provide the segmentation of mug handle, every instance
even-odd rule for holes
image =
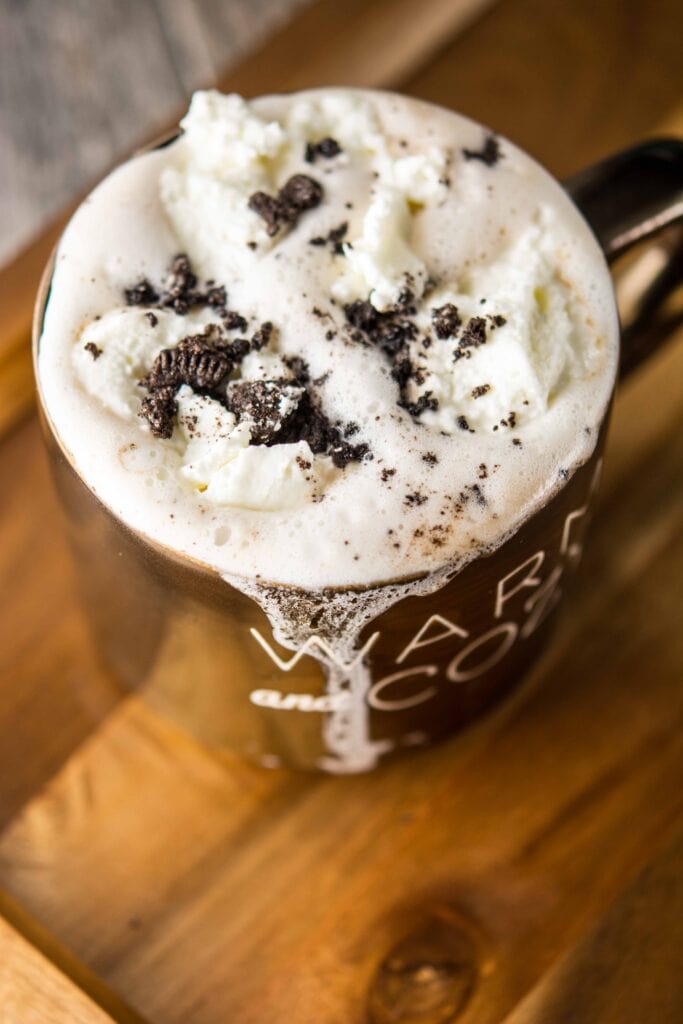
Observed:
[[[628,298],[629,311],[622,329],[622,345],[620,371],[622,377],[633,370],[683,323],[683,309],[666,313],[666,302],[683,280],[683,139],[664,138],[649,141],[621,152],[583,170],[564,182],[564,186],[592,229],[608,261],[612,263],[639,242],[658,236],[654,252],[650,250],[631,274],[632,284]]]

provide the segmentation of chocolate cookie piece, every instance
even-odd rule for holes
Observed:
[[[487,342],[487,328],[486,319],[482,317],[472,317],[465,326],[458,340],[458,347],[453,354],[453,360],[456,361],[463,358],[470,358],[472,349],[476,349]]]
[[[305,174],[297,174],[289,178],[278,194],[278,200],[282,207],[286,220],[294,223],[303,211],[314,208],[320,204],[323,194],[323,189],[319,182]]]
[[[176,393],[183,384],[190,386],[194,391],[225,399],[217,391],[239,363],[251,349],[251,343],[246,339],[228,340],[218,325],[210,323],[203,332],[183,338],[176,347],[162,350],[156,358],[150,370],[138,383],[150,393],[142,400],[141,415],[148,421],[155,436],[168,439],[172,434],[174,418],[177,412]]]
[[[463,147],[462,152],[466,160],[476,160],[480,161],[489,167],[495,166],[501,158],[502,154],[499,142],[496,136],[492,133],[488,133],[485,137],[480,150],[474,150]]]
[[[433,308],[431,312],[432,320],[435,332],[438,338],[443,339],[456,336],[458,331],[462,324],[462,319],[456,306],[451,303],[447,303],[439,307]]]
[[[391,363],[391,375],[398,385],[399,393],[398,404],[415,416],[417,407],[414,403],[409,402],[406,395],[406,389],[410,379],[420,383],[424,379],[419,370],[413,364],[410,358],[408,343],[417,337],[417,327],[407,314],[414,309],[412,292],[407,288],[402,292],[398,302],[391,309],[381,312],[375,309],[370,302],[361,300],[356,301],[346,306],[344,311],[348,322],[355,330],[354,339],[366,343],[374,344],[382,350]]]
[[[159,294],[147,278],[143,278],[135,284],[128,288],[124,289],[124,293],[126,304],[130,306],[147,305],[153,305],[157,303],[159,299]]]
[[[326,137],[316,142],[307,142],[305,150],[305,161],[312,164],[319,156],[325,159],[330,159],[340,154],[342,150],[338,142],[333,137]]]
[[[431,391],[427,391],[414,402],[409,402],[405,401],[401,403],[403,408],[414,418],[417,419],[426,411],[436,411],[439,406],[438,398],[434,397]]]
[[[373,331],[378,322],[380,314],[369,301],[358,300],[345,307],[345,314],[348,322],[354,327],[367,333]]]
[[[236,415],[238,421],[245,419],[249,421],[252,443],[266,445],[275,443],[279,432],[295,412],[303,392],[301,388],[288,382],[272,380],[243,380],[233,382],[228,386],[227,399],[228,408]]]
[[[191,267],[190,261],[186,254],[182,253],[174,257],[161,297],[161,304],[183,314],[187,312],[191,306],[197,304],[199,297],[197,290],[197,278]],[[206,302],[206,296],[202,294],[202,300]]]
[[[152,434],[156,437],[162,439],[168,439],[172,436],[177,407],[175,395],[176,390],[175,385],[156,389],[145,397],[142,402],[140,415],[148,421]]]
[[[294,226],[303,212],[319,205],[323,196],[323,189],[319,182],[305,174],[296,174],[289,178],[274,197],[263,191],[258,191],[251,195],[248,201],[249,208],[260,216],[265,221],[267,234],[272,237],[285,225]]]
[[[222,319],[227,329],[246,329],[247,323],[243,316],[227,309],[227,293],[225,287],[208,280],[203,288],[199,286],[197,277],[186,254],[180,253],[173,257],[163,288],[153,285],[147,278],[143,278],[131,287],[124,289],[126,304],[133,306],[144,306],[159,309],[172,309],[177,315],[185,315],[190,309],[205,307],[214,308]],[[157,319],[151,311],[146,314],[152,326],[156,325]]]
[[[326,236],[317,236],[310,239],[308,244],[319,247],[324,247],[329,244],[332,250],[335,255],[344,255],[343,240],[348,230],[348,222],[343,222],[335,228],[331,229]]]
[[[90,341],[84,345],[84,349],[91,355],[93,360],[97,360],[102,353],[103,350],[97,345],[94,342]]]
[[[506,318],[501,315],[498,314],[494,315],[489,315],[488,319],[491,329],[504,326],[507,322]]]
[[[352,462],[361,461],[367,457],[372,458],[369,447],[367,443],[362,443],[355,445],[348,444],[347,442],[341,442],[331,447],[329,453],[333,463],[336,467],[342,469]]]
[[[255,351],[259,351],[268,345],[272,337],[274,328],[272,322],[266,321],[260,325],[260,326],[251,338],[251,348]]]
[[[177,388],[186,384],[198,390],[215,390],[251,349],[250,343],[245,339],[230,341],[223,335],[219,326],[211,323],[203,332],[183,338],[176,347],[162,350],[156,358],[148,374],[139,381],[140,385],[151,391],[171,386]]]
[[[352,444],[345,440],[342,431],[337,425],[331,423],[320,407],[317,397],[316,398],[309,389],[302,394],[295,413],[285,425],[277,438],[277,443],[291,443],[306,441],[314,454],[328,454],[337,468],[343,468],[351,462],[361,460],[367,457],[372,457],[369,447],[366,443]],[[349,429],[347,424],[343,431]]]
[[[247,321],[243,316],[236,312],[225,309],[221,309],[220,314],[221,318],[226,330],[237,330],[246,331],[247,327]]]
[[[279,204],[277,198],[270,195],[263,191],[257,191],[251,195],[248,201],[248,208],[259,215],[265,222],[267,234],[272,237],[277,233],[283,221]]]

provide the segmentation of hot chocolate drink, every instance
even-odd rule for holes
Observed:
[[[593,235],[559,185],[518,148],[455,113],[389,93],[328,89],[252,101],[211,92],[196,93],[176,140],[124,163],[98,187],[75,214],[59,245],[40,343],[39,379],[47,416],[74,468],[100,503],[139,538],[246,594],[266,613],[273,636],[252,627],[253,649],[287,672],[304,651],[325,668],[322,692],[290,699],[291,710],[320,712],[326,748],[318,763],[335,771],[370,767],[389,744],[369,736],[367,696],[372,686],[373,622],[399,601],[439,591],[474,559],[497,551],[552,500],[594,455],[616,376],[618,331],[610,276]],[[498,599],[541,585],[540,562],[511,580]],[[251,703],[283,712],[276,689],[251,690]]]

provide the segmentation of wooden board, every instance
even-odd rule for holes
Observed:
[[[0,1024],[129,1024],[145,1024],[142,1018],[81,963],[42,926],[28,915],[4,892],[0,889]]]
[[[104,985],[131,1004],[150,1024],[339,1024],[358,1021],[373,1024],[563,1024],[573,1014],[588,1024],[672,1024],[680,1018],[681,831],[683,827],[683,646],[680,635],[683,348],[679,338],[625,385],[616,402],[601,498],[584,564],[553,646],[517,696],[462,737],[361,778],[338,780],[267,771],[207,751],[119,689],[96,665],[89,649],[34,420],[25,421],[0,446],[0,468],[12,485],[0,492],[0,584],[3,600],[0,641],[0,884]],[[646,133],[648,125],[680,124],[677,106],[683,72],[671,41],[678,5],[661,0],[640,11],[582,0],[552,9],[536,0],[503,0],[402,84],[409,91],[455,105],[500,127],[561,173]]]
[[[0,1013],[0,1021],[20,1021],[24,1024],[111,1024],[112,1018],[105,1014],[78,989],[60,974],[58,970],[0,918],[0,991],[3,1003]]]
[[[683,832],[679,832],[673,842],[642,871],[636,882],[617,898],[606,915],[574,948],[569,951],[510,1016],[505,1024],[559,1024],[571,1020],[592,1024],[623,1024],[628,1021],[678,1024],[683,1018],[683,986],[680,981],[683,956],[683,886],[679,883],[683,872]]]

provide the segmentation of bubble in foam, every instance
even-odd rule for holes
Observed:
[[[225,525],[221,525],[214,529],[214,544],[219,547],[225,545],[229,540],[231,536],[231,531],[229,527]]]

